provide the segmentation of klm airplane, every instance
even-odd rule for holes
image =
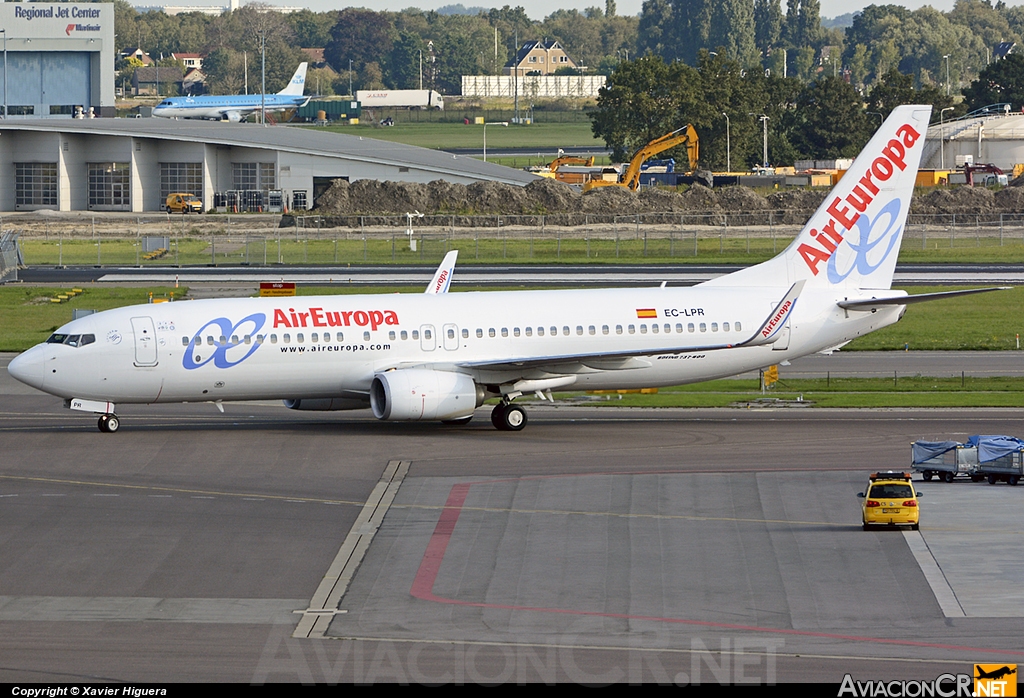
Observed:
[[[154,108],[153,113],[154,117],[222,120],[239,122],[249,115],[264,108],[268,112],[303,107],[311,97],[303,95],[307,63],[303,62],[299,66],[286,88],[275,94],[260,95],[194,96],[167,98]]]

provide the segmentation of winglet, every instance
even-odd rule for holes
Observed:
[[[772,311],[754,336],[739,346],[756,346],[776,342],[779,333],[792,313],[798,297],[802,291],[806,281],[802,279],[793,284],[779,303]]]
[[[458,255],[458,250],[451,250],[445,256],[424,293],[429,295],[447,293]]]

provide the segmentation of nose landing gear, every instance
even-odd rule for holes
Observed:
[[[101,415],[98,421],[98,427],[101,432],[108,433],[114,433],[118,431],[120,425],[119,418],[115,414],[109,413]]]

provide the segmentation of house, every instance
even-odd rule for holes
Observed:
[[[549,75],[562,68],[581,68],[569,56],[558,41],[543,40],[524,43],[513,60],[508,62],[503,69],[503,74],[508,75],[517,74],[523,76],[531,74],[540,75]]]
[[[187,70],[181,81],[181,93],[187,95],[199,95],[204,94],[206,75],[197,68],[192,68]]]
[[[131,47],[124,49],[120,54],[121,59],[127,59],[134,58],[142,62],[144,66],[154,65],[155,61],[144,51],[138,47]]]
[[[182,63],[187,72],[190,69],[201,69],[203,57],[198,53],[171,53],[172,58]]]
[[[136,96],[141,95],[177,95],[183,93],[183,77],[180,69],[176,67],[153,67],[140,67],[135,70],[132,77],[132,87]]]

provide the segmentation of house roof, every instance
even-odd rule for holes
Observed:
[[[515,59],[506,63],[505,67],[512,67],[521,64],[532,51],[536,49],[549,50],[558,49],[569,55],[557,40],[545,41],[538,41],[526,42],[518,51]]]

